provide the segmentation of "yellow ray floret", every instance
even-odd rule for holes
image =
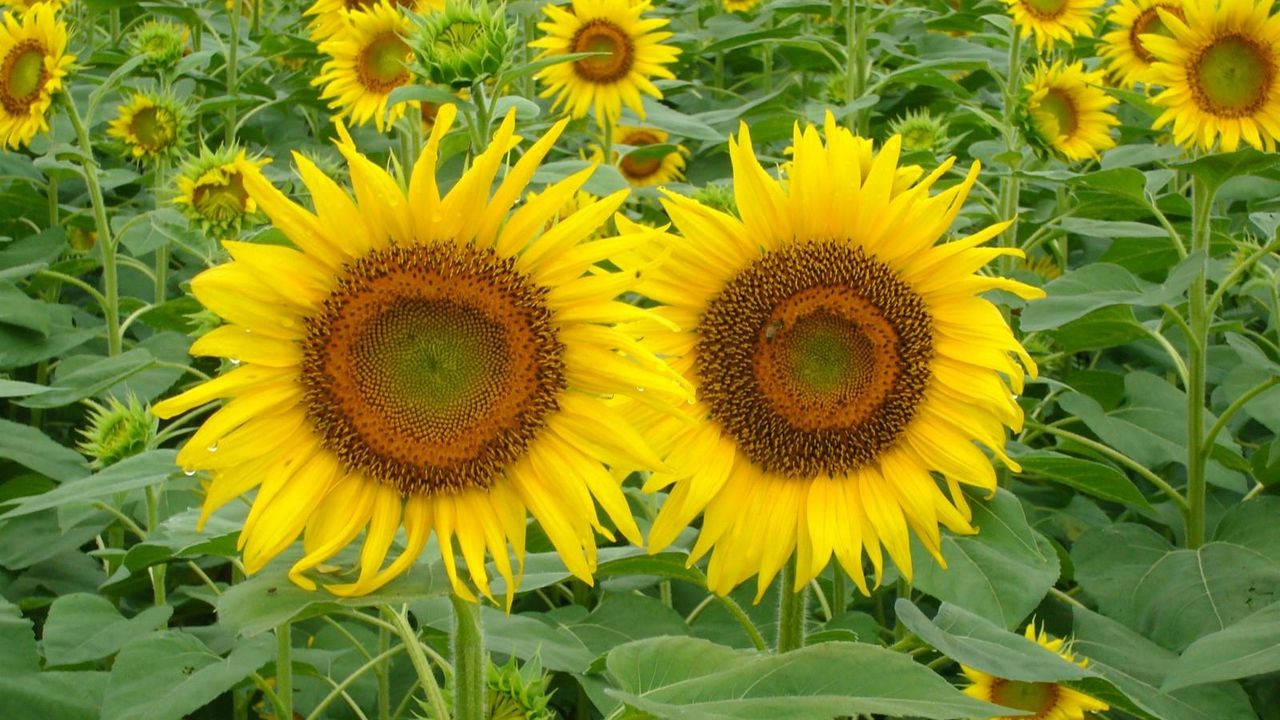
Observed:
[[[1037,47],[1042,50],[1052,46],[1056,40],[1072,45],[1076,35],[1087,35],[1091,33],[1098,8],[1103,4],[1104,0],[1004,0],[1022,37],[1034,36]]]
[[[642,274],[641,292],[664,305],[657,316],[679,329],[640,319],[634,324],[698,389],[698,402],[678,412],[632,409],[672,469],[651,474],[646,491],[669,491],[650,534],[650,551],[665,549],[699,513],[704,517],[690,562],[711,551],[707,577],[712,590],[723,594],[755,575],[759,594],[793,556],[797,564],[796,589],[811,581],[834,557],[865,593],[864,557],[869,558],[878,583],[886,553],[911,578],[910,534],[941,562],[940,528],[972,533],[961,484],[993,492],[996,474],[980,445],[1016,468],[1004,453],[1005,427],[1020,428],[1023,417],[1014,396],[1033,364],[996,308],[980,294],[996,287],[1030,299],[1043,293],[1019,282],[976,273],[992,259],[1018,250],[982,248],[1008,224],[995,224],[953,242],[937,244],[952,225],[978,175],[975,166],[958,185],[930,194],[953,161],[928,174],[898,166],[901,140],[895,135],[875,154],[869,142],[838,126],[828,114],[824,140],[813,126],[795,129],[785,184],[771,177],[757,160],[745,124],[730,145],[738,218],[669,192],[663,203],[679,233],[618,260],[626,270],[663,258],[660,268]]]
[[[67,30],[65,24],[55,16],[56,4],[38,2],[20,14],[5,11],[0,27],[0,146],[12,149],[27,145],[35,135],[49,129],[47,113],[54,95],[63,88],[63,79],[75,58],[67,53]]]
[[[1040,64],[1026,88],[1029,93],[1028,110],[1034,131],[1055,151],[1070,160],[1097,158],[1100,152],[1116,145],[1110,133],[1111,129],[1119,124],[1119,120],[1109,111],[1118,102],[1103,89],[1104,71],[1086,72],[1082,62],[1067,65],[1060,60],[1050,65]]]
[[[440,143],[456,117],[455,105],[444,105],[406,188],[356,150],[343,128],[340,150],[349,164],[353,195],[297,154],[294,161],[316,207],[312,212],[287,199],[257,171],[246,174],[244,187],[273,223],[298,248],[227,242],[232,260],[193,279],[194,296],[228,323],[195,341],[191,353],[235,359],[237,368],[154,407],[166,418],[218,399],[225,403],[205,421],[178,455],[183,467],[213,473],[201,521],[223,503],[258,488],[240,539],[246,570],[255,572],[302,536],[304,555],[289,572],[297,584],[315,587],[314,572],[353,542],[361,547],[353,578],[325,583],[334,594],[368,594],[413,567],[431,534],[437,536],[445,570],[459,595],[492,592],[485,559],[492,560],[510,601],[523,568],[527,512],[535,516],[572,574],[590,583],[596,560],[595,534],[641,540],[613,470],[665,467],[609,400],[633,395],[684,404],[691,391],[686,381],[612,325],[645,312],[615,300],[629,282],[598,283],[595,264],[653,241],[653,230],[585,242],[624,200],[625,191],[594,201],[564,221],[549,224],[566,197],[578,192],[591,173],[582,171],[543,190],[548,202],[515,204],[566,124],[559,123],[508,166],[511,149],[518,145],[513,112],[449,192],[441,195],[435,176]],[[402,527],[401,552],[386,562]]]
[[[1147,82],[1150,67],[1154,57],[1144,44],[1141,36],[1149,34],[1160,34],[1168,36],[1169,32],[1160,19],[1161,10],[1181,17],[1182,0],[1120,0],[1108,10],[1107,20],[1111,30],[1102,36],[1102,43],[1099,48],[1099,55],[1105,59],[1110,73],[1122,87],[1131,88],[1140,82]]]
[[[667,19],[644,16],[653,8],[647,0],[574,0],[568,8],[547,3],[543,9],[550,20],[537,25],[546,34],[529,45],[542,50],[539,59],[578,53],[599,53],[594,56],[552,65],[539,71],[537,77],[546,86],[541,97],[555,97],[555,107],[563,107],[576,119],[591,111],[602,126],[606,121],[616,124],[624,104],[643,119],[642,93],[659,99],[663,96],[651,80],[675,77],[667,66],[676,60],[681,50],[663,42],[672,37],[672,33],[662,30],[668,23]]]
[[[998,717],[991,720],[1085,720],[1095,713],[1107,711],[1109,704],[1089,695],[1057,683],[1018,681],[996,677],[971,667],[961,665],[962,670],[972,684],[964,690],[966,694],[984,701],[1020,710],[1022,714]],[[1057,654],[1068,662],[1087,668],[1087,658],[1076,659],[1067,642],[1060,638],[1054,639],[1042,631],[1037,633],[1033,622],[1026,627],[1025,635],[1028,639]]]
[[[1171,125],[1177,143],[1210,151],[1216,146],[1225,152],[1237,149],[1242,141],[1255,148],[1271,152],[1280,136],[1280,14],[1273,14],[1269,0],[1185,0],[1181,15],[1161,9],[1160,19],[1171,36],[1147,34],[1141,38],[1156,60],[1149,71],[1150,82],[1165,87],[1152,101],[1164,110],[1153,125],[1157,129]]]

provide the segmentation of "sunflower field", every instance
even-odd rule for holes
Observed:
[[[1280,720],[1280,96],[1280,2],[1246,0],[0,0],[0,720],[829,720],[833,719]]]

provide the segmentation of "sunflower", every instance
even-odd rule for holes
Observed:
[[[1280,15],[1271,15],[1271,0],[1185,0],[1183,7],[1184,19],[1165,11],[1159,16],[1173,37],[1148,34],[1141,38],[1156,59],[1150,71],[1151,82],[1166,87],[1152,101],[1165,109],[1153,126],[1158,129],[1172,123],[1174,139],[1181,144],[1211,151],[1216,141],[1223,152],[1235,151],[1242,139],[1251,146],[1270,152],[1280,136]]]
[[[1086,694],[1056,683],[1018,681],[999,678],[961,664],[962,671],[973,683],[963,691],[968,695],[984,701],[1024,711],[1028,714],[995,718],[990,720],[1077,720],[1086,720],[1086,713],[1104,712],[1110,708],[1108,704]],[[1037,633],[1033,624],[1029,624],[1024,633],[1027,638],[1058,654],[1065,660],[1087,668],[1087,659],[1076,660],[1064,639],[1052,639],[1044,632]]]
[[[977,177],[976,165],[960,184],[931,197],[928,190],[952,166],[953,158],[921,180],[921,169],[898,168],[901,138],[894,135],[876,155],[869,141],[852,135],[827,113],[825,147],[815,127],[796,128],[788,182],[775,182],[757,162],[746,125],[729,145],[739,219],[669,192],[663,204],[683,237],[665,236],[665,245],[651,252],[670,256],[656,271],[645,273],[638,291],[666,305],[654,312],[683,329],[675,333],[649,322],[646,338],[697,386],[698,403],[686,406],[685,414],[654,413],[641,422],[674,470],[652,473],[644,489],[672,488],[651,529],[649,551],[660,552],[702,511],[703,519],[690,564],[714,548],[708,567],[709,588],[722,595],[757,574],[758,599],[790,556],[796,555],[798,590],[821,572],[833,554],[863,592],[868,592],[861,554],[869,555],[878,584],[883,570],[882,546],[908,579],[912,574],[909,528],[941,563],[939,523],[956,532],[973,532],[961,484],[995,490],[995,471],[975,440],[1015,469],[1004,450],[1004,426],[1021,427],[1022,413],[1013,397],[1035,367],[996,307],[980,294],[995,287],[1030,299],[1044,293],[1017,281],[975,273],[994,257],[1022,254],[1014,248],[980,248],[1009,224],[999,223],[956,241],[934,246],[956,217]],[[623,270],[651,258],[638,252],[624,259]]]
[[[0,8],[8,7],[20,13],[33,9],[42,5],[46,5],[55,11],[60,9],[67,4],[67,0],[0,0]]]
[[[1096,10],[1105,0],[1003,0],[1008,6],[1015,25],[1021,29],[1021,36],[1025,38],[1034,35],[1037,46],[1042,51],[1058,40],[1072,45],[1076,34],[1091,34]]]
[[[444,0],[316,0],[302,15],[311,17],[309,28],[312,42],[320,43],[333,37],[349,27],[352,14],[367,11],[380,4],[388,4],[422,14],[444,8]]]
[[[132,157],[140,161],[148,161],[173,154],[181,147],[187,121],[187,110],[175,99],[169,96],[138,92],[130,101],[119,106],[116,119],[109,124],[106,135],[122,140]]]
[[[129,35],[130,50],[136,55],[144,56],[146,65],[155,69],[172,69],[188,51],[190,31],[186,25],[166,20],[150,20],[136,27]]]
[[[555,107],[564,105],[574,118],[584,117],[591,109],[601,126],[607,121],[616,124],[624,103],[643,119],[641,92],[660,99],[662,95],[650,78],[675,78],[666,65],[675,61],[681,50],[662,43],[673,36],[671,32],[658,30],[668,24],[668,19],[643,17],[652,7],[648,0],[574,0],[568,9],[548,4],[543,9],[551,21],[537,24],[547,35],[530,43],[530,47],[542,49],[539,59],[574,53],[596,52],[600,55],[552,65],[539,71],[537,76],[546,86],[541,97],[555,96]]]
[[[6,11],[0,30],[0,143],[11,149],[28,144],[37,133],[48,130],[48,120],[45,114],[52,102],[53,95],[62,89],[64,76],[75,57],[66,53],[67,31],[65,24],[55,17],[56,6],[52,4],[36,4],[19,16]]]
[[[1040,63],[1026,89],[1030,94],[1027,103],[1028,116],[1035,134],[1052,150],[1071,160],[1079,160],[1097,157],[1100,151],[1114,147],[1115,143],[1109,132],[1112,127],[1119,125],[1119,120],[1108,111],[1118,102],[1102,89],[1105,74],[1102,70],[1086,72],[1082,62],[1067,65],[1059,60],[1050,66]]]
[[[406,64],[413,56],[406,39],[412,23],[394,7],[384,3],[350,15],[350,26],[319,46],[320,50],[332,56],[312,84],[325,86],[320,98],[330,100],[330,109],[340,109],[338,117],[349,117],[355,124],[364,125],[372,119],[380,132],[405,113],[406,102],[392,106],[388,118],[388,98],[393,90],[410,82],[411,74]]]
[[[191,221],[199,226],[204,233],[221,240],[238,234],[245,220],[257,212],[257,204],[246,190],[245,181],[249,174],[266,164],[266,160],[250,160],[244,150],[233,147],[212,151],[202,147],[200,154],[188,161],[180,171],[178,179],[178,195],[173,202],[180,206]]]
[[[587,169],[547,188],[538,200],[510,210],[567,123],[559,122],[511,167],[491,195],[491,184],[515,143],[513,112],[450,192],[441,199],[434,174],[441,141],[456,117],[455,105],[445,105],[409,180],[407,194],[387,173],[356,151],[343,127],[339,148],[349,164],[355,199],[298,154],[295,160],[317,208],[314,215],[289,201],[258,172],[246,174],[245,189],[297,248],[227,242],[233,262],[204,272],[191,282],[197,299],[231,323],[196,340],[191,352],[240,360],[237,369],[156,406],[155,413],[168,418],[215,399],[230,399],[191,438],[177,458],[185,468],[214,471],[203,515],[261,484],[240,537],[247,571],[256,571],[303,534],[305,554],[289,574],[300,586],[316,587],[307,574],[366,532],[354,582],[328,585],[339,596],[369,593],[410,568],[435,530],[447,573],[459,595],[473,597],[455,565],[456,546],[476,588],[490,598],[485,551],[506,583],[508,606],[522,570],[527,510],[533,512],[571,573],[590,583],[597,552],[592,530],[610,536],[596,512],[593,496],[627,540],[641,540],[620,485],[606,468],[655,467],[661,462],[606,398],[637,396],[684,404],[691,392],[686,382],[612,324],[647,312],[613,299],[629,288],[635,276],[596,273],[592,267],[612,254],[654,241],[654,231],[587,243],[585,237],[622,205],[626,191],[604,198],[544,232],[544,224],[591,175]],[[408,539],[400,557],[382,567],[401,525]]]
[[[1170,35],[1160,18],[1160,10],[1181,17],[1181,0],[1121,0],[1109,10],[1108,21],[1115,29],[1103,35],[1099,55],[1107,60],[1110,72],[1122,87],[1132,88],[1139,82],[1144,82],[1154,57],[1144,45],[1141,36],[1149,34]]]
[[[682,145],[668,152],[656,154],[642,150],[647,146],[668,144],[669,137],[667,133],[656,129],[618,126],[612,130],[612,145],[617,146],[628,146],[632,149],[624,153],[614,152],[613,161],[628,183],[635,187],[644,187],[664,184],[682,179],[687,151]],[[603,162],[603,149],[595,148],[594,159]]]
[[[761,0],[721,0],[722,7],[727,12],[740,12],[742,13],[749,12],[754,9],[760,4]]]

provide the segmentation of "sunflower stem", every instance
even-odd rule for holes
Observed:
[[[96,244],[101,250],[103,282],[102,302],[106,325],[108,356],[120,355],[122,343],[119,328],[119,298],[116,248],[107,219],[106,208],[98,176],[98,168],[94,159],[92,143],[84,123],[69,93],[64,92],[57,95],[65,107],[77,136],[81,151],[81,162],[93,209],[98,240]]]
[[[1188,322],[1191,335],[1187,340],[1188,354],[1187,418],[1188,422],[1187,449],[1188,456],[1187,487],[1186,546],[1191,549],[1199,548],[1205,540],[1206,468],[1207,454],[1202,449],[1205,443],[1204,419],[1208,339],[1210,318],[1207,299],[1205,271],[1202,264],[1193,281],[1189,295]],[[1215,192],[1202,179],[1194,178],[1192,196],[1193,223],[1192,252],[1202,251],[1207,255],[1210,243],[1211,227],[1210,220]]]
[[[1007,152],[1022,153],[1018,127],[1016,121],[1022,66],[1021,50],[1022,40],[1017,26],[1013,25],[1010,32],[1007,76],[1003,93],[1004,107],[1003,119],[1004,123],[1003,133]],[[1000,244],[1005,247],[1017,246],[1018,214],[1020,195],[1020,180],[1017,175],[1019,162],[1010,159],[1007,173],[1001,177],[999,189],[1000,209],[1000,220],[1008,220],[1011,224],[1001,235]],[[1013,258],[1006,256],[1000,258],[1001,274],[1008,274],[1012,267]]]
[[[167,293],[167,278],[170,260],[170,249],[167,239],[155,252],[155,305],[165,302]],[[153,174],[153,192],[156,208],[160,209],[160,197],[165,188],[168,165],[167,159],[162,157],[157,159]]]
[[[833,578],[831,604],[831,614],[832,620],[837,619],[843,615],[846,608],[847,585],[844,571],[838,566],[834,569]]]
[[[846,61],[845,96],[846,104],[852,104],[861,99],[866,90],[868,78],[869,60],[868,56],[866,11],[860,12],[858,0],[845,0]],[[856,134],[861,134],[863,114],[861,110],[852,110],[846,118],[846,125]]]
[[[479,605],[452,594],[451,599],[455,615],[454,658],[454,670],[455,720],[483,720],[485,716],[485,658]]]
[[[449,712],[439,685],[423,651],[421,642],[417,634],[410,625],[407,618],[407,611],[397,611],[384,606],[384,613],[391,621],[405,646],[420,683],[425,690],[430,708],[432,720],[442,719],[447,720],[452,717]]]
[[[377,710],[379,720],[390,720],[390,671],[391,667],[390,658],[387,654],[391,647],[391,628],[380,626],[378,630],[378,645],[379,657],[383,659],[373,668],[377,682]]]
[[[277,717],[289,719],[293,718],[292,660],[292,640],[291,625],[287,621],[276,627],[275,633],[277,642],[276,677]]]
[[[783,568],[780,581],[780,601],[778,633],[776,651],[780,654],[803,648],[805,631],[804,624],[806,612],[808,585],[804,585],[799,591],[794,590],[797,571],[794,557]]]
[[[238,94],[238,55],[240,35],[240,22],[242,15],[242,0],[233,0],[230,19],[230,35],[228,47],[226,75],[226,84],[227,94],[232,100],[227,109],[225,142],[229,146],[234,142],[237,122],[237,110],[235,100]]]

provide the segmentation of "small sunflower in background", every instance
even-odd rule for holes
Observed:
[[[320,43],[336,35],[349,27],[351,15],[367,11],[379,5],[389,5],[396,8],[424,14],[444,8],[445,0],[317,0],[303,12],[304,17],[311,17],[309,26],[310,38],[313,42]]]
[[[1182,17],[1181,0],[1121,0],[1110,8],[1107,19],[1113,29],[1102,36],[1102,43],[1099,47],[1099,56],[1106,60],[1110,74],[1123,88],[1133,88],[1138,82],[1147,82],[1149,70],[1154,58],[1142,40],[1142,35],[1155,34],[1169,36],[1169,31],[1160,18],[1161,11]]]
[[[400,103],[391,108],[388,118],[388,98],[393,90],[410,82],[412,78],[408,65],[414,55],[406,39],[412,27],[411,21],[395,7],[384,3],[365,11],[350,14],[350,26],[320,44],[319,49],[331,57],[311,84],[324,86],[320,99],[331,101],[329,107],[338,111],[337,118],[349,118],[355,125],[364,125],[372,120],[380,132],[403,115],[409,103]]]
[[[1057,40],[1073,45],[1075,36],[1091,34],[1097,10],[1105,0],[1004,0],[1023,38],[1034,36],[1037,47],[1043,52]]]
[[[132,157],[144,163],[175,154],[185,145],[189,112],[181,103],[171,96],[144,92],[139,92],[117,109],[117,116],[108,126],[107,135],[121,140]]]
[[[317,585],[308,574],[364,534],[356,576],[327,586],[339,596],[370,593],[412,567],[434,531],[456,594],[473,598],[455,555],[459,550],[473,587],[492,599],[486,554],[506,584],[508,609],[523,569],[527,514],[532,512],[571,573],[590,584],[596,563],[596,534],[613,537],[595,510],[598,502],[619,532],[634,543],[641,540],[620,485],[609,469],[658,467],[662,463],[610,401],[615,395],[682,404],[690,399],[688,383],[614,324],[647,314],[614,298],[634,284],[634,276],[590,273],[611,255],[654,242],[654,230],[591,243],[587,236],[621,207],[626,190],[598,201],[545,230],[547,223],[590,177],[591,167],[546,188],[537,198],[512,209],[568,122],[560,121],[510,166],[516,116],[510,112],[487,146],[443,198],[435,180],[440,144],[456,117],[455,105],[444,105],[405,188],[355,149],[343,128],[339,148],[349,165],[355,198],[299,155],[294,159],[316,207],[314,214],[291,202],[254,169],[245,175],[245,190],[297,248],[225,242],[234,261],[204,272],[191,281],[195,297],[230,323],[197,339],[192,354],[238,359],[240,367],[155,406],[155,413],[165,419],[212,401],[229,400],[188,440],[177,459],[186,468],[214,473],[200,523],[221,505],[258,486],[240,541],[247,572],[255,572],[303,535],[304,554],[289,574],[303,588]],[[383,567],[400,527],[406,529],[403,553]]]
[[[963,692],[977,699],[1023,711],[1025,714],[997,717],[990,720],[1087,720],[1088,713],[1105,712],[1110,706],[1105,702],[1059,683],[1018,681],[999,678],[961,664],[962,671],[972,683]],[[1063,639],[1052,639],[1043,631],[1037,633],[1033,623],[1026,626],[1025,637],[1056,653],[1068,662],[1087,668],[1088,659],[1077,660]]]
[[[1224,152],[1236,151],[1242,141],[1259,150],[1272,151],[1280,134],[1280,14],[1273,15],[1271,0],[1184,0],[1182,17],[1163,10],[1159,17],[1172,36],[1146,35],[1142,39],[1155,58],[1150,71],[1151,82],[1165,87],[1151,102],[1165,109],[1153,125],[1156,130],[1171,124],[1176,143],[1209,151],[1216,145]]]
[[[0,8],[11,8],[15,11],[21,13],[43,5],[48,6],[55,11],[60,10],[67,4],[68,0],[0,0]]]
[[[936,244],[952,225],[977,177],[976,164],[959,184],[934,195],[929,191],[954,163],[952,158],[924,178],[921,168],[899,167],[901,138],[893,136],[878,153],[827,115],[824,144],[815,127],[796,128],[785,183],[772,178],[757,161],[746,125],[729,145],[739,219],[669,192],[662,203],[682,237],[664,235],[664,246],[620,260],[623,270],[636,270],[667,255],[660,267],[642,275],[639,292],[665,305],[652,311],[679,331],[648,322],[644,339],[696,385],[698,401],[676,414],[633,409],[673,470],[652,473],[644,490],[671,489],[650,531],[650,553],[668,547],[700,512],[704,515],[690,563],[711,552],[708,586],[721,595],[756,575],[758,599],[791,556],[796,556],[796,590],[815,578],[834,557],[864,593],[868,593],[862,557],[869,556],[877,583],[882,577],[885,550],[907,579],[912,576],[911,533],[941,563],[940,525],[960,533],[974,533],[962,484],[993,492],[997,475],[978,442],[1012,469],[1018,465],[1005,454],[1005,427],[1021,428],[1023,416],[1014,396],[1035,366],[996,307],[981,294],[996,287],[1028,299],[1044,293],[1023,283],[976,272],[998,256],[1023,254],[1014,248],[982,248],[1009,224],[999,223],[952,242]]]
[[[726,12],[731,12],[744,13],[749,12],[759,6],[762,0],[721,0],[721,5]]]
[[[21,14],[6,12],[0,25],[0,144],[11,149],[27,145],[36,134],[49,129],[47,113],[55,94],[63,89],[63,80],[75,58],[67,52],[67,26],[55,16],[55,4],[37,4]]]
[[[1099,157],[1099,153],[1116,146],[1110,130],[1121,123],[1110,111],[1118,102],[1104,90],[1105,71],[1086,71],[1082,62],[1067,64],[1060,60],[1050,65],[1040,64],[1025,88],[1029,93],[1026,106],[1030,128],[1035,138],[1053,152],[1069,160],[1082,160]]]
[[[689,152],[682,146],[676,146],[672,151],[655,154],[643,151],[646,146],[665,145],[669,139],[669,134],[658,129],[623,126],[613,128],[611,141],[614,148],[612,161],[629,184],[635,187],[660,185],[681,180],[686,166],[685,156]],[[592,158],[603,162],[603,149],[596,147]],[[617,146],[629,146],[631,150],[622,151]]]
[[[244,150],[234,147],[214,151],[204,148],[181,168],[178,179],[178,195],[173,202],[182,208],[187,217],[207,235],[216,239],[230,238],[238,235],[244,223],[257,212],[257,204],[245,188],[245,177],[268,162],[264,159],[250,159]]]
[[[172,69],[188,51],[189,31],[186,25],[166,20],[149,20],[135,28],[129,35],[129,45],[134,55],[144,56],[146,65],[153,69]]]
[[[624,104],[643,120],[642,93],[661,100],[662,94],[651,80],[655,78],[671,79],[675,77],[666,66],[674,62],[680,53],[678,48],[663,43],[674,35],[662,29],[670,22],[664,18],[644,17],[652,7],[648,0],[574,0],[568,8],[549,4],[542,8],[550,20],[537,25],[546,34],[529,45],[540,50],[539,59],[577,53],[601,53],[595,56],[552,65],[539,71],[536,76],[545,86],[540,97],[555,97],[554,107],[564,107],[574,119],[592,112],[599,124],[617,123]]]

